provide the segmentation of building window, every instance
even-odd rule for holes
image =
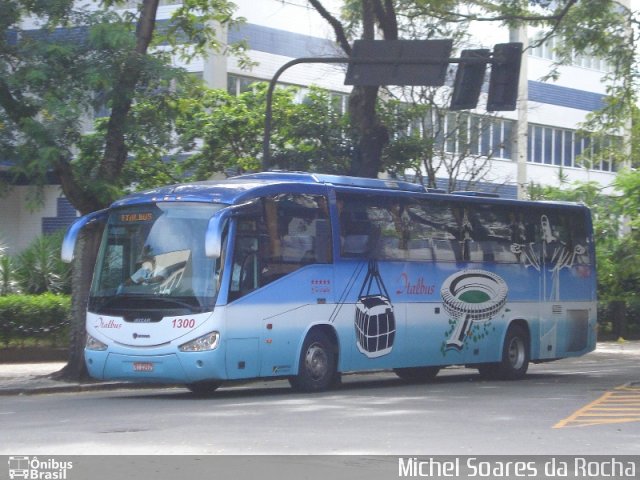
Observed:
[[[268,82],[268,80],[229,74],[227,77],[227,90],[229,94],[237,96],[252,89],[254,83],[261,82]],[[334,92],[330,91],[328,93],[332,108],[342,114],[346,113],[348,106],[348,94],[339,92]],[[295,87],[297,90],[294,101],[297,103],[304,103],[307,99],[309,89],[302,86],[279,82],[275,85],[278,87]]]
[[[619,139],[614,137],[607,138],[602,141],[598,141],[587,136],[582,136],[571,130],[535,125],[529,125],[528,134],[528,157],[530,162],[535,163],[567,167],[581,167],[603,171],[616,171],[613,162],[609,159],[600,159],[600,152],[610,150],[612,145],[619,145]]]
[[[551,37],[540,43],[543,35],[539,35],[529,40],[531,47],[529,50],[529,56],[555,61],[560,60],[556,52],[556,48],[559,44],[560,40],[556,37]],[[580,54],[574,53],[572,60],[572,65],[604,72],[610,72],[612,67],[605,60],[588,53],[584,53]]]
[[[258,82],[265,81],[256,78],[233,75],[227,75],[227,90],[230,95],[239,95],[252,89],[252,84]]]
[[[479,155],[493,158],[510,160],[512,156],[512,136],[514,121],[492,117],[485,117],[468,113],[460,114],[451,112],[446,115],[444,119],[445,124],[443,129],[446,133],[445,152],[451,154],[470,155]],[[443,139],[436,138],[436,144],[441,145]]]

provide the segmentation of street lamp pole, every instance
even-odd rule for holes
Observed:
[[[270,80],[266,96],[266,104],[263,141],[263,149],[262,168],[264,172],[270,168],[270,141],[272,125],[272,102],[273,94],[277,81],[284,71],[291,67],[299,64],[312,63],[348,63],[351,59],[344,57],[305,57],[295,59],[288,62],[281,66]]]

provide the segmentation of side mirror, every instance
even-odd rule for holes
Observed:
[[[93,212],[78,219],[69,227],[64,237],[61,250],[61,260],[66,263],[71,263],[74,258],[74,252],[77,239],[82,229],[90,223],[105,221],[108,215],[108,209]]]

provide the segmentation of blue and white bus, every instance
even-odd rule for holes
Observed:
[[[596,347],[596,269],[590,212],[585,206],[567,203],[514,201],[477,195],[429,192],[422,186],[406,182],[314,174],[265,172],[223,180],[171,186],[134,194],[113,203],[108,209],[81,218],[69,229],[63,245],[63,258],[71,262],[77,233],[89,222],[104,221],[104,230],[88,302],[85,358],[90,375],[98,379],[185,383],[195,393],[209,393],[226,380],[257,378],[288,378],[294,388],[305,391],[326,390],[339,380],[341,373],[392,369],[403,379],[418,381],[434,377],[443,366],[466,365],[491,378],[516,379],[524,376],[530,364],[585,354]]]

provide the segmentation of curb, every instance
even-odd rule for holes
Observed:
[[[67,384],[37,387],[28,387],[0,388],[0,397],[7,396],[33,395],[59,393],[79,393],[97,391],[132,390],[136,390],[170,388],[175,388],[184,385],[174,384],[142,384],[126,382],[107,383]]]

